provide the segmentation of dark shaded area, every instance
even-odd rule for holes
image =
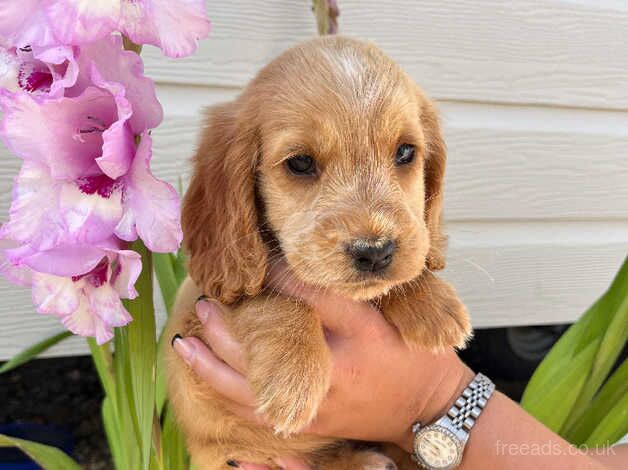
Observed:
[[[34,423],[55,425],[70,432],[74,438],[74,449],[73,456],[86,470],[100,470],[113,468],[111,462],[101,422],[100,407],[103,393],[90,356],[74,357],[35,360],[0,376],[0,423]]]

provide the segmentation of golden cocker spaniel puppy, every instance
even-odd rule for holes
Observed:
[[[189,254],[189,277],[182,287],[166,331],[170,334],[199,335],[201,330],[193,304],[200,293],[231,305],[235,314],[225,319],[232,334],[244,345],[249,379],[258,398],[259,411],[274,428],[266,428],[241,420],[225,410],[222,398],[205,384],[171,351],[166,351],[170,400],[198,469],[226,469],[229,458],[270,464],[275,455],[297,455],[320,469],[394,469],[392,461],[377,452],[361,450],[344,441],[297,433],[312,421],[329,388],[330,358],[320,321],[307,304],[265,290],[264,281],[271,263],[283,259],[301,281],[356,299],[374,302],[411,348],[440,349],[463,346],[471,331],[466,311],[451,286],[432,273],[444,266],[445,237],[440,229],[446,152],[435,108],[408,75],[374,45],[346,38],[326,37],[306,42],[283,53],[260,71],[236,100],[210,108],[194,162],[194,173],[182,207],[185,245]]]

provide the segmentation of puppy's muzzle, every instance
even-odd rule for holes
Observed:
[[[356,270],[363,273],[378,273],[386,269],[392,262],[395,249],[395,242],[389,239],[381,240],[382,239],[374,240],[357,239],[348,244],[347,251],[353,259]]]

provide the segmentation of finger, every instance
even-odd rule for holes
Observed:
[[[336,334],[349,337],[360,331],[365,323],[381,321],[381,314],[377,309],[368,304],[343,297],[327,289],[323,289],[300,282],[288,269],[284,262],[283,264],[274,264],[269,271],[267,279],[268,285],[289,296],[301,298],[315,309],[325,327]]]
[[[222,316],[224,314],[230,314],[229,308],[215,301],[207,299],[197,301],[196,312],[199,319],[203,325],[203,335],[216,356],[226,363],[232,368],[244,375],[247,369],[242,346],[239,342],[237,342],[229,332]]]
[[[293,457],[280,457],[275,459],[274,459],[276,464],[281,467],[282,470],[311,470],[311,467],[300,460]]]
[[[253,406],[255,405],[255,398],[250,386],[245,377],[217,358],[212,352],[200,339],[193,337],[182,338],[176,335],[173,339],[173,347],[179,356],[210,386],[220,394],[239,404]]]

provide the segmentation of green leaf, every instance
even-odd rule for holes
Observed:
[[[106,396],[111,398],[114,409],[118,409],[115,402],[116,394],[115,390],[116,386],[112,370],[112,360],[110,346],[108,343],[99,346],[96,342],[94,338],[87,338],[88,345],[90,349],[92,358],[100,380],[106,395]]]
[[[575,358],[584,350],[588,350],[588,354],[593,354],[591,361],[586,363],[584,368],[577,370],[582,375],[583,387],[593,367],[594,359],[598,354],[598,349],[591,351],[591,344],[601,345],[617,310],[617,299],[624,299],[628,293],[628,259],[627,257],[607,292],[591,306],[583,316],[567,330],[541,363],[533,375],[524,392],[521,403],[523,407],[531,412],[537,408],[542,400],[552,392],[554,384],[562,380],[565,375],[573,375]],[[569,404],[573,407],[578,400],[579,395]]]
[[[173,255],[168,253],[153,253],[154,268],[155,272],[167,312],[170,314],[175,298],[179,284],[176,278],[173,261]]]
[[[113,357],[113,361],[114,377],[116,385],[115,390],[116,401],[118,408],[116,419],[122,441],[126,444],[125,460],[127,464],[122,468],[138,468],[140,460],[140,452],[139,427],[135,410],[134,397],[132,391],[131,374],[129,360],[129,351],[127,335],[125,328],[116,328],[114,331],[114,347],[115,353]]]
[[[126,376],[127,392],[131,394],[129,402],[131,414],[135,414],[137,436],[139,443],[142,466],[144,470],[148,469],[150,465],[150,454],[152,443],[152,432],[155,409],[156,351],[157,347],[156,328],[154,309],[151,254],[140,240],[132,243],[131,248],[142,255],[142,271],[135,285],[139,295],[136,299],[124,302],[133,319],[124,329],[127,335],[125,346],[130,376]]]
[[[162,440],[162,446],[164,458],[164,468],[171,470],[187,470],[189,463],[189,457],[187,453],[183,437],[177,426],[172,409],[166,405],[164,413]]]
[[[113,402],[114,399],[110,396],[106,396],[103,401],[101,410],[104,428],[107,439],[114,463],[116,469],[120,469],[127,468],[126,463],[128,461],[128,457],[126,453],[126,446],[122,440],[123,437],[116,414],[114,411]]]
[[[29,361],[56,344],[73,335],[68,331],[63,331],[45,339],[29,347],[16,355],[0,367],[0,374],[5,373]]]
[[[72,459],[60,450],[54,447],[49,446],[34,442],[20,439],[0,434],[0,447],[15,447],[21,450],[36,462],[43,468],[47,470],[81,470],[79,465]]]
[[[187,276],[187,258],[183,249],[179,249],[173,264],[176,278],[179,287]]]
[[[596,447],[609,446],[616,443],[620,439],[628,433],[628,394],[625,394],[608,412],[601,420],[587,439],[584,444],[589,447]]]
[[[604,417],[607,416],[610,411],[624,396],[628,395],[628,360],[625,360],[619,368],[615,371],[604,385],[575,425],[564,433],[564,437],[570,442],[576,445],[584,444],[593,431]]]
[[[610,371],[615,364],[625,345],[628,337],[628,294],[622,299],[617,296],[614,300],[621,302],[619,306],[615,311],[612,319],[604,335],[599,349],[585,383],[576,403],[569,419],[565,424],[565,430],[570,428],[582,415],[599,389],[606,379]]]
[[[536,395],[528,395],[524,408],[548,427],[556,432],[562,427],[570,412],[584,384],[587,375],[582,372],[590,369],[601,340],[597,339],[589,344],[586,348],[578,353],[565,364],[565,369],[551,381],[546,382],[544,393]]]

